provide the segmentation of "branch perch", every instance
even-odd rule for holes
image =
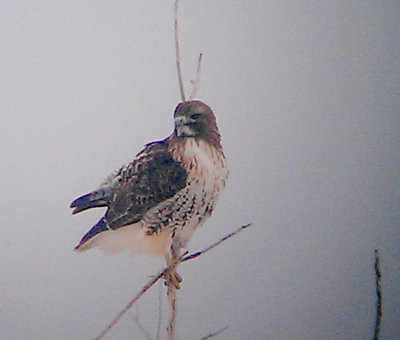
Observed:
[[[177,262],[163,269],[150,280],[139,292],[114,318],[107,326],[95,339],[99,340],[103,338],[121,318],[134,304],[138,299],[142,296],[160,279],[165,276],[168,270],[180,263],[188,261],[194,259],[207,252],[219,245],[223,242],[234,236],[245,229],[251,226],[253,224],[249,223],[228,234],[216,242],[202,250],[188,255],[185,253],[179,257]]]

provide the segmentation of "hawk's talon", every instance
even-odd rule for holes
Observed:
[[[166,272],[165,277],[164,275],[165,280],[164,284],[169,287],[171,283],[176,289],[180,289],[180,284],[182,281],[183,280],[181,276],[176,272],[175,268],[171,268]]]

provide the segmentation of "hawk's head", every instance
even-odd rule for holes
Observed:
[[[218,146],[220,145],[220,135],[217,127],[215,115],[209,106],[200,101],[193,100],[180,103],[176,108],[174,114],[174,120],[175,126],[174,133],[177,137],[182,138],[192,137],[197,138],[201,138]]]

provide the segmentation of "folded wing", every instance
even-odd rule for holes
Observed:
[[[76,209],[72,213],[77,213],[90,208],[99,207],[108,207],[105,215],[84,237],[80,242],[79,247],[98,234],[111,229],[114,230],[140,221],[147,211],[162,202],[172,197],[186,186],[187,176],[187,172],[183,165],[173,159],[172,155],[168,150],[168,139],[148,144],[145,147],[128,166],[121,168],[117,174],[109,178],[100,188],[78,198],[71,203],[71,207]]]

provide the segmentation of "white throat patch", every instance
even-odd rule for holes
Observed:
[[[196,133],[195,132],[191,127],[185,124],[186,125],[181,125],[177,127],[177,135],[180,137],[194,137]]]

